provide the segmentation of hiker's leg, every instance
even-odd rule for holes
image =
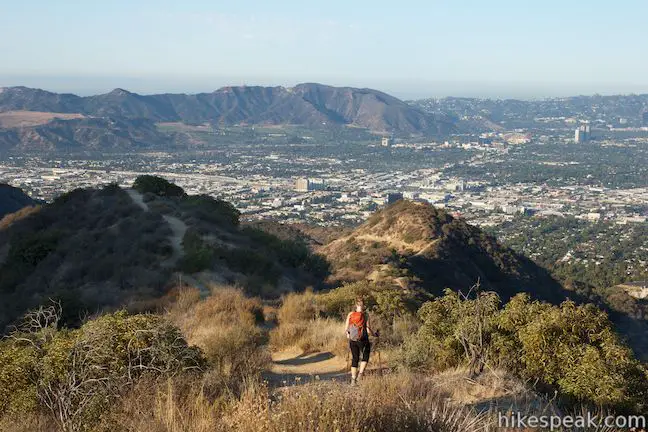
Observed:
[[[359,374],[362,375],[367,366],[369,359],[370,354],[371,346],[369,342],[365,342],[363,345],[362,350],[362,360],[360,364],[359,370]]]
[[[355,341],[350,341],[350,349],[352,354],[351,373],[352,380],[355,381],[357,377],[358,371],[358,366],[360,358],[360,346]]]
[[[359,368],[359,372],[360,376],[362,376],[366,367],[368,363],[369,362],[362,361],[360,364]]]

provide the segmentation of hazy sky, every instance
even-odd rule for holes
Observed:
[[[163,91],[186,92],[211,91],[224,85],[253,84],[290,86],[300,82],[321,82],[330,84],[375,87],[405,98],[452,95],[540,97],[571,94],[648,92],[648,0],[402,0],[398,1],[330,0],[317,2],[306,0],[106,0],[0,0],[0,86],[23,85],[88,94],[120,87],[145,93]]]

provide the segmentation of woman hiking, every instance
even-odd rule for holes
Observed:
[[[351,373],[351,384],[356,386],[358,379],[362,377],[369,360],[371,345],[369,338],[369,334],[375,337],[379,336],[379,331],[373,332],[370,325],[369,317],[365,310],[364,302],[362,298],[357,298],[355,305],[355,310],[349,313],[346,320],[345,329],[346,335],[349,340],[349,344],[352,356]],[[362,354],[362,360],[359,359]]]

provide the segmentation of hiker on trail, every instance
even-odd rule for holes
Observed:
[[[357,298],[355,305],[355,310],[349,313],[346,320],[345,330],[352,356],[351,371],[351,384],[356,386],[358,379],[362,377],[369,360],[371,345],[369,338],[369,334],[378,338],[379,332],[373,332],[370,325],[369,317],[365,310],[364,302],[361,298]],[[362,354],[362,362],[359,361]]]

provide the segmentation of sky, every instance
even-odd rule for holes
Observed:
[[[406,99],[451,96],[539,98],[583,94],[648,93],[648,0],[401,0],[397,1],[335,0],[228,0],[0,0],[0,86],[22,85],[81,94],[97,94],[118,87],[142,93],[171,92],[208,92],[227,85],[291,85],[308,82],[376,88]]]

